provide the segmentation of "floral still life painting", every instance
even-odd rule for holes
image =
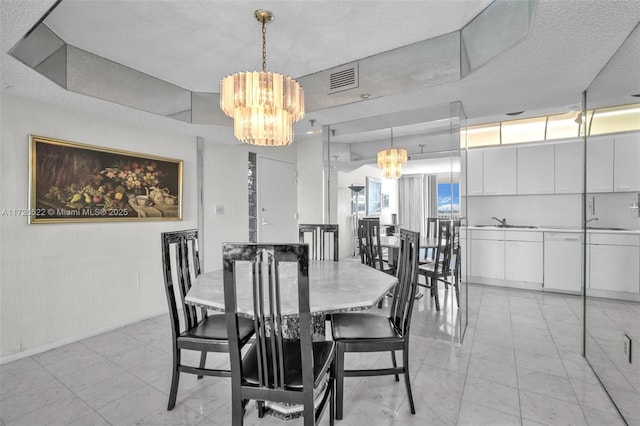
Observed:
[[[141,220],[180,220],[182,216],[182,160],[174,159],[105,148],[30,135],[30,200],[29,215],[30,223]]]

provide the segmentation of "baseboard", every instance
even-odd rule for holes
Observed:
[[[166,311],[163,311],[133,320],[112,325],[82,334],[60,340],[38,347],[17,352],[6,356],[0,357],[0,365],[1,365],[51,350],[63,346],[83,340],[87,338],[92,337],[132,324],[166,314]]]

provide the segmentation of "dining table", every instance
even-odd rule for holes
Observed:
[[[309,260],[310,309],[315,335],[323,336],[325,316],[331,313],[369,309],[377,304],[397,282],[396,277],[362,264],[356,259],[347,258],[336,261],[326,260]],[[225,311],[224,298],[223,270],[217,270],[199,274],[185,298],[186,303],[221,312]],[[288,267],[280,267],[281,293],[281,314],[295,323],[297,310],[297,287],[294,283],[298,269],[293,264]],[[239,262],[236,272],[238,311],[248,317],[253,317],[253,300],[250,276],[250,262]],[[296,338],[295,334],[287,337]],[[296,327],[291,327],[293,333]]]
[[[312,317],[312,332],[314,340],[326,339],[325,330],[326,315],[338,312],[365,310],[375,306],[397,282],[396,277],[360,263],[359,259],[345,258],[337,261],[327,260],[308,260],[310,310]],[[199,274],[185,298],[186,303],[221,312],[225,311],[223,273],[222,269]],[[281,308],[283,317],[283,337],[294,339],[299,336],[298,309],[298,298],[296,280],[298,266],[282,264],[279,268],[281,296]],[[239,313],[248,317],[253,317],[253,295],[249,262],[236,262],[237,308]],[[295,419],[302,414],[301,405],[267,402],[268,412],[283,420]]]

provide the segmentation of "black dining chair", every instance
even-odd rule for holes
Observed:
[[[425,225],[425,236],[428,238],[437,236],[438,230],[438,225],[439,219],[436,217],[427,217]],[[434,261],[433,250],[432,248],[428,248],[421,251],[420,263],[430,263]]]
[[[172,410],[175,406],[180,377],[181,373],[197,374],[200,379],[203,375],[229,377],[232,373],[227,369],[205,369],[207,352],[229,353],[229,345],[224,314],[209,315],[206,309],[196,307],[185,303],[185,297],[195,279],[201,272],[198,247],[198,234],[196,229],[188,230],[162,233],[162,259],[165,288],[169,311],[172,333],[173,360],[172,367],[172,378],[167,410]],[[243,317],[239,322],[239,336],[238,343],[241,347],[250,339],[254,332],[253,322]],[[199,366],[184,365],[182,361],[182,350],[196,351],[201,353]],[[183,326],[180,325],[178,305],[182,308]],[[179,301],[176,297],[176,288],[179,295]]]
[[[339,261],[339,224],[298,224],[299,243],[308,243],[310,246],[310,259],[319,260],[330,260]]]
[[[438,283],[446,279],[450,273],[451,247],[452,240],[451,235],[451,222],[446,220],[440,220],[438,223],[438,231],[437,236],[438,244],[433,253],[434,258],[432,262],[424,264],[420,264],[418,271],[419,276],[424,277],[424,283],[418,282],[418,286],[426,288],[430,290],[430,294],[434,299],[436,311],[440,311],[440,307],[438,291]]]
[[[334,369],[335,343],[331,341],[312,341],[308,267],[309,246],[305,244],[240,244],[224,243],[223,248],[223,272],[226,322],[230,345],[232,420],[233,425],[243,425],[244,409],[249,400],[257,400],[259,417],[264,415],[266,401],[302,405],[305,426],[316,425],[329,402],[330,425],[334,424]],[[253,321],[256,332],[255,341],[243,358],[240,323],[246,317],[238,311],[236,288],[237,268],[243,264],[249,269],[253,295]],[[281,285],[291,286],[290,278],[297,282],[297,313],[283,313],[281,307]],[[287,339],[284,335],[287,314],[297,316],[299,323],[299,339]],[[295,263],[295,275],[289,271],[287,278],[282,278],[281,267],[290,268],[291,263]]]
[[[415,299],[414,294],[416,289],[420,234],[417,232],[400,229],[400,246],[398,260],[398,282],[395,286],[388,316],[365,312],[357,312],[337,313],[332,315],[332,328],[333,338],[337,345],[336,362],[336,419],[343,419],[344,377],[388,375],[395,375],[395,379],[399,382],[399,375],[403,373],[411,413],[416,414],[411,388],[409,370],[409,343],[411,319]],[[382,352],[391,352],[392,367],[382,368],[345,370],[345,352]],[[397,365],[395,351],[402,351],[402,366]]]
[[[460,220],[452,221],[451,235],[450,254],[448,262],[448,269],[445,273],[446,275],[440,279],[442,280],[448,288],[450,284],[454,289],[457,307],[460,307],[459,298],[459,287],[461,279],[461,260],[460,237],[460,230],[461,224]]]
[[[364,263],[374,268],[390,274],[394,275],[396,270],[393,260],[389,258],[389,250],[383,250],[381,243],[381,230],[379,218],[366,218],[360,220],[362,227],[358,226],[363,234],[364,256]]]

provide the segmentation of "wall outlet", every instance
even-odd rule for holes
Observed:
[[[216,205],[215,208],[215,213],[216,215],[220,215],[224,214],[224,209],[223,205]]]
[[[630,364],[632,363],[632,342],[631,337],[624,333],[623,338],[623,352],[625,356],[625,357]]]

